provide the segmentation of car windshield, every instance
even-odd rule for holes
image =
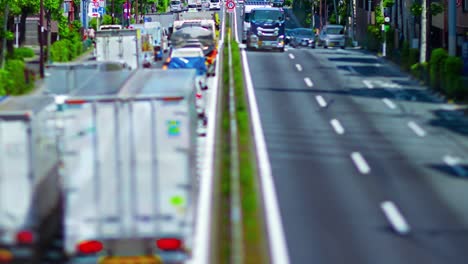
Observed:
[[[312,30],[310,29],[299,29],[301,30],[297,30],[296,33],[297,35],[306,36],[312,36],[314,35]]]
[[[179,1],[171,1],[171,5],[178,5],[182,2]]]
[[[244,21],[246,22],[250,22],[251,13],[245,13],[244,16]]]
[[[330,27],[326,29],[326,33],[329,34],[344,34],[343,31],[343,27]]]
[[[216,3],[220,1],[218,0],[209,0],[213,3]]]
[[[280,21],[284,20],[284,16],[282,12],[278,10],[254,10],[252,13],[251,18],[252,22],[253,20],[258,21],[273,21],[280,20]]]

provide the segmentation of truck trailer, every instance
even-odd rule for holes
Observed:
[[[59,176],[60,163],[56,141],[56,114],[54,101],[53,97],[37,96],[9,98],[0,105],[0,258],[7,263],[40,263],[40,258],[43,251],[42,245],[46,244],[59,234],[62,219],[61,186]]]
[[[173,263],[180,263],[188,258],[191,246],[196,190],[196,136],[197,116],[195,108],[194,70],[167,71],[146,69],[139,69],[115,96],[73,97],[66,100],[63,114],[64,126],[63,134],[65,203],[64,238],[66,254],[71,258],[70,263]]]

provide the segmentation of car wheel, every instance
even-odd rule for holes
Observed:
[[[345,49],[345,46],[340,47],[343,49]]]
[[[280,53],[281,52],[284,52],[286,50],[284,49],[286,48],[283,47],[279,48]]]
[[[316,45],[314,45],[313,44],[312,49],[315,49],[316,47]]]
[[[324,45],[324,47],[323,45],[324,49],[328,49],[328,46]]]

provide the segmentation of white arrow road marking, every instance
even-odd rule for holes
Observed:
[[[289,57],[291,59],[295,59],[295,58],[294,54],[291,54],[290,52]]]

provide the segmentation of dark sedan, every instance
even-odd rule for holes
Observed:
[[[315,34],[313,30],[309,28],[298,28],[294,29],[290,39],[289,44],[293,47],[309,47],[314,48],[316,47],[315,40]]]

